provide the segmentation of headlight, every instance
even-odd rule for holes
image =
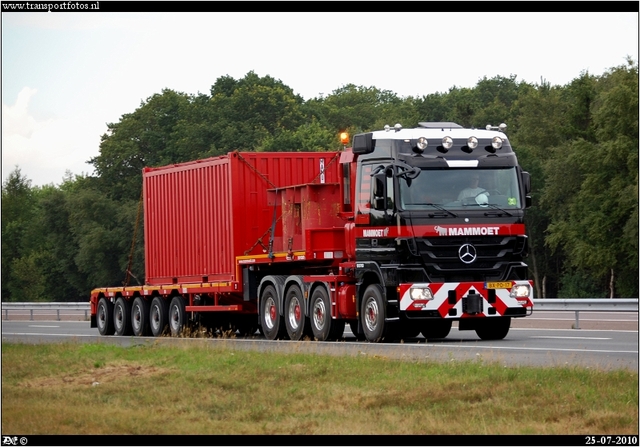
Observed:
[[[531,286],[524,284],[519,284],[521,285],[516,284],[512,288],[510,292],[510,297],[515,299],[521,304],[526,304],[528,300],[531,295]]]
[[[476,137],[472,136],[473,137],[469,137],[468,142],[467,144],[470,149],[475,149],[478,145],[478,140]]]
[[[449,148],[450,150],[453,145],[453,140],[451,137],[447,136],[442,139],[442,146],[446,149],[448,150]]]
[[[492,147],[495,149],[499,149],[501,148],[503,143],[503,139],[501,137],[497,136],[494,136],[492,140]]]
[[[433,299],[433,295],[429,287],[412,287],[410,290],[410,295],[412,300],[431,300]]]

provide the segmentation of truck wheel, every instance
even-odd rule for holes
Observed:
[[[156,296],[151,302],[149,315],[150,325],[151,331],[153,336],[157,337],[162,335],[165,331],[168,324],[168,306],[166,300],[165,300],[158,296]]]
[[[276,290],[272,285],[268,285],[262,290],[260,309],[261,327],[265,337],[269,340],[273,340],[283,338],[286,331],[282,323]]]
[[[505,338],[509,331],[511,319],[510,317],[501,317],[499,318],[488,318],[479,326],[475,329],[479,338],[483,340],[500,340]]]
[[[113,303],[105,298],[101,298],[98,303],[97,312],[97,324],[100,335],[114,335],[115,329],[113,321],[114,309]]]
[[[147,336],[150,334],[149,317],[149,302],[141,297],[136,297],[133,302],[131,313],[132,327],[134,335],[139,336]]]
[[[333,340],[342,337],[344,332],[345,320],[335,320],[331,318],[331,304],[328,293],[325,287],[320,286],[315,288],[311,298],[311,311],[310,322],[313,335],[316,340],[321,341]]]
[[[371,284],[366,289],[363,296],[361,306],[361,315],[364,334],[367,340],[371,342],[380,342],[385,335],[385,323],[386,311],[384,303],[382,289],[380,285],[376,284]]]
[[[305,333],[305,328],[308,323],[304,310],[304,298],[301,290],[298,285],[292,285],[288,290],[285,296],[285,324],[288,335],[291,340],[298,340],[302,339]]]
[[[169,315],[168,322],[172,336],[179,336],[187,325],[187,317],[185,307],[185,300],[180,296],[175,296],[171,301],[169,308]]]
[[[396,329],[395,331],[398,338],[402,340],[403,339],[415,338],[420,334],[421,330],[419,322],[415,320],[404,319],[397,323],[396,324]]]
[[[450,331],[452,326],[452,320],[448,320],[426,320],[422,325],[421,334],[428,340],[433,339],[437,339],[446,338]]]
[[[120,296],[116,301],[114,308],[114,317],[115,335],[122,336],[129,335],[132,333],[131,318],[131,302]]]

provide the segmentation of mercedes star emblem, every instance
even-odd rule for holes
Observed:
[[[473,263],[476,260],[477,256],[476,248],[470,244],[465,244],[460,247],[458,252],[460,260],[464,263],[467,264]]]

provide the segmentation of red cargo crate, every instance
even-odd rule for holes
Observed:
[[[337,152],[281,152],[271,153],[249,152],[234,152],[224,156],[155,168],[144,168],[143,175],[145,247],[145,261],[146,283],[153,285],[236,280],[235,256],[266,254],[275,209],[267,201],[267,191],[294,185],[307,184],[338,183],[340,173]],[[279,205],[274,236],[277,246],[282,247],[282,225]]]
[[[282,189],[269,191],[269,205],[277,204],[281,208],[282,236],[274,246],[277,251],[286,252],[295,252],[304,251],[306,259],[310,260],[331,259],[342,259],[345,251],[345,238],[344,221],[339,217],[341,193],[339,183],[295,185]]]

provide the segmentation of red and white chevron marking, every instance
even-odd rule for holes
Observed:
[[[496,293],[496,299],[494,303],[488,303],[488,290],[485,282],[460,282],[456,283],[429,283],[399,284],[400,311],[420,311],[437,310],[443,318],[459,318],[463,316],[462,299],[472,291],[484,297],[482,314],[475,314],[478,316],[483,315],[489,317],[503,316],[507,308],[533,308],[532,297],[515,299],[510,296],[511,287],[494,289]],[[412,300],[410,293],[411,287],[430,287],[435,299],[429,300]],[[448,293],[451,289],[456,291],[456,304],[450,304],[448,300]],[[532,286],[532,281],[509,281],[512,286],[518,284],[526,284]],[[458,309],[455,316],[449,316],[449,309]],[[492,307],[496,309],[495,314],[490,315],[488,310]]]

